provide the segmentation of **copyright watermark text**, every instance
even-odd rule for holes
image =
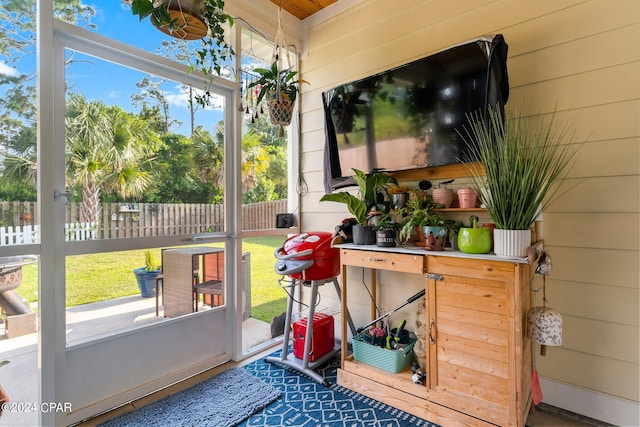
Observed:
[[[26,413],[40,412],[45,413],[71,412],[72,407],[70,402],[44,402],[39,404],[34,402],[3,402],[0,406],[1,412]]]

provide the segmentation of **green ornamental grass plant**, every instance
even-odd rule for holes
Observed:
[[[485,120],[480,112],[469,115],[470,126],[459,132],[470,150],[463,160],[469,171],[473,185],[498,229],[509,230],[528,230],[533,224],[537,216],[545,210],[559,194],[561,181],[565,179],[581,144],[571,144],[568,123],[557,119],[555,111],[549,118],[540,115],[525,115],[526,110],[520,110],[505,119],[500,111],[489,109],[488,120]]]

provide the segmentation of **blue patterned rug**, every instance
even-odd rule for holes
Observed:
[[[337,385],[337,370],[340,360],[332,359],[315,371],[334,384],[330,387],[325,387],[305,375],[277,364],[268,363],[261,359],[244,367],[252,374],[281,392],[282,396],[262,410],[258,411],[239,425],[245,427],[272,427],[276,426],[307,427],[417,427],[437,427],[437,425]]]
[[[246,419],[250,415],[263,408],[280,397],[280,391],[258,379],[248,371],[241,368],[232,368],[207,380],[138,409],[107,421],[98,425],[100,427],[144,427],[151,426],[196,427],[204,426],[217,427],[231,427]]]

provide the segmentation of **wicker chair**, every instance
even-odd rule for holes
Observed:
[[[223,305],[223,289],[224,267],[224,251],[203,255],[203,266],[202,270],[203,282],[197,284],[197,278],[194,284],[193,293],[194,311],[198,311],[200,295],[203,295],[203,303],[207,303],[212,307]]]

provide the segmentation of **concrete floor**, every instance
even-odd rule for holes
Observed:
[[[123,330],[139,325],[164,321],[162,310],[157,318],[155,314],[155,298],[143,298],[139,296],[132,296],[106,301],[67,308],[67,344],[75,344],[116,331]],[[0,361],[7,360],[11,363],[0,368],[0,383],[12,402],[26,404],[38,401],[37,335],[34,333],[8,339],[4,330],[4,323],[0,322]],[[243,321],[243,349],[247,349],[270,339],[270,324],[253,318]],[[38,426],[38,412],[27,411],[20,413],[4,412],[0,417],[0,427]]]
[[[576,427],[611,426],[610,424],[589,418],[585,417],[581,415],[565,411],[561,409],[542,403],[531,412],[527,420],[526,425],[530,427],[559,427],[572,426]]]
[[[164,320],[161,312],[159,317],[155,317],[155,299],[133,296],[75,307],[67,309],[67,334],[69,343],[82,342],[88,338],[146,323],[158,322]],[[37,333],[9,339],[4,335],[4,324],[0,323],[0,360],[10,360],[9,364],[0,368],[0,382],[9,395],[12,402],[37,402],[38,389],[37,366]],[[555,427],[574,426],[578,427],[607,426],[607,424],[559,409],[542,403],[532,411],[525,424],[530,427]],[[81,425],[94,425],[100,421],[143,405],[166,395],[191,386],[238,364],[234,363],[227,363],[176,385],[107,414],[99,418],[93,419]],[[246,349],[270,339],[270,324],[249,317],[243,324],[243,348]],[[38,421],[37,413],[5,413],[0,418],[0,426],[36,426]],[[248,363],[274,350],[270,349],[239,364]],[[100,321],[101,317],[109,321]]]

